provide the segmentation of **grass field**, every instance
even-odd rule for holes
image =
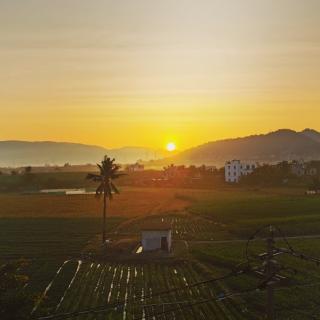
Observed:
[[[1,259],[16,259],[23,258],[42,260],[50,258],[71,258],[79,255],[84,245],[96,234],[101,231],[101,220],[97,218],[80,218],[76,219],[68,218],[16,218],[12,219],[3,217],[0,221],[0,245]],[[107,225],[109,231],[113,230],[122,220],[121,218],[109,218]]]
[[[0,264],[10,261],[22,259],[26,260],[28,264],[25,272],[30,277],[30,281],[28,285],[30,292],[38,294],[44,290],[50,280],[56,272],[60,264],[67,259],[73,259],[79,256],[83,248],[101,229],[101,223],[100,219],[94,218],[79,218],[77,219],[67,218],[0,218]],[[122,221],[121,218],[110,218],[107,223],[108,231],[112,230]]]
[[[297,189],[273,189],[251,190],[242,190],[236,189],[233,191],[216,191],[194,195],[198,201],[194,202],[189,209],[191,213],[202,216],[227,226],[228,238],[246,238],[257,228],[262,225],[273,224],[283,226],[288,235],[320,234],[320,196],[308,196],[303,194],[303,190]]]
[[[298,320],[319,319],[319,311],[318,298],[320,294],[320,268],[317,264],[287,255],[277,256],[276,259],[281,266],[289,268],[282,273],[288,275],[288,280],[275,286],[275,301],[276,319],[294,319]],[[197,261],[201,261],[211,269],[218,270],[223,273],[236,265],[240,262],[245,260],[245,243],[215,243],[207,244],[195,243],[190,245],[190,251],[192,255]],[[261,319],[266,307],[266,294],[264,289],[260,291],[255,291],[251,294],[245,295],[242,298],[249,310],[257,312],[256,316],[260,315]],[[299,251],[311,256],[320,257],[320,239],[291,239],[290,243],[295,250]],[[251,274],[247,276],[235,278],[231,280],[227,279],[225,283],[230,290],[235,291],[240,291],[254,284],[260,278],[255,275]],[[256,258],[258,253],[266,252],[266,245],[265,241],[252,242],[249,249],[252,265],[262,265],[262,261]],[[279,240],[275,245],[279,247],[286,247],[285,243]]]
[[[47,293],[37,310],[48,308],[50,312],[75,310],[80,307],[93,307],[104,302],[122,301],[126,296],[132,297],[140,303],[144,292],[155,292],[220,275],[227,273],[243,259],[244,242],[214,243],[210,240],[247,239],[259,226],[271,223],[279,225],[287,235],[320,235],[320,198],[305,196],[300,189],[272,189],[248,190],[237,188],[228,188],[221,190],[212,190],[144,188],[123,187],[109,207],[108,230],[110,236],[117,231],[117,238],[130,234],[137,236],[144,224],[150,221],[165,221],[171,224],[175,240],[186,240],[190,255],[163,264],[113,261],[90,262],[82,259],[81,252],[100,230],[101,203],[91,195],[81,195],[73,196],[0,194],[0,262],[24,257],[30,262],[25,272],[31,277],[26,290],[40,294]],[[196,319],[195,314],[200,319],[262,319],[264,312],[264,292],[219,302],[212,302],[191,308],[183,308],[154,319]],[[292,311],[293,306],[300,307],[306,305],[310,310],[316,306],[314,298],[320,294],[318,287],[278,291],[276,295],[278,319],[311,319],[306,316]],[[217,297],[222,292],[241,290],[257,282],[252,276],[243,276],[209,287],[182,291],[171,296],[162,298],[150,297],[146,303],[173,302],[179,299],[196,300],[210,296]],[[151,318],[160,311],[150,307],[144,309],[127,305],[126,307],[98,317],[98,319],[139,319],[138,314]],[[319,268],[301,261],[295,262],[286,257],[285,264],[301,268],[295,279],[300,283],[316,282],[320,280]],[[320,239],[294,239],[293,243],[297,248],[320,257]],[[255,242],[252,251],[265,250],[264,243]],[[83,316],[78,319],[97,319],[91,316]],[[50,290],[45,290],[51,282]]]

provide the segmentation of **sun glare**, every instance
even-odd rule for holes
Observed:
[[[171,142],[169,143],[168,143],[166,147],[167,151],[171,152],[176,150],[176,146],[175,143]]]

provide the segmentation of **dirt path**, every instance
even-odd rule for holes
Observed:
[[[220,244],[227,243],[245,243],[249,240],[245,239],[232,239],[228,240],[188,240],[188,243],[210,244],[218,243],[217,244],[222,243]],[[320,239],[320,235],[318,234],[316,235],[311,235],[293,236],[289,236],[285,237],[289,240],[300,239]],[[256,239],[252,239],[252,241],[262,241],[266,239],[264,238],[254,238]],[[277,240],[281,240],[284,238],[280,237],[276,237],[273,239]]]

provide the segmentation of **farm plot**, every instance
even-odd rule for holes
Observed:
[[[0,236],[0,259],[5,261],[23,258],[29,259],[46,260],[51,260],[54,258],[63,259],[78,256],[81,250],[86,243],[101,230],[101,220],[98,218],[81,218],[77,219],[65,218],[17,218],[13,219],[9,218],[0,218],[0,227],[1,231]],[[107,232],[112,232],[121,221],[121,218],[114,217],[107,220]]]
[[[50,298],[51,292],[56,287],[62,287],[59,283],[63,278],[63,269],[58,275],[46,293],[49,299],[53,313],[79,312],[75,318],[79,320],[103,319],[181,319],[185,320],[198,319],[254,319],[248,312],[244,312],[238,301],[229,299],[222,302],[216,302],[215,300],[223,290],[218,282],[210,285],[201,285],[188,288],[188,285],[205,280],[194,264],[181,262],[170,265],[166,264],[130,264],[86,262],[78,261],[74,269],[74,274],[68,282],[64,281],[64,287],[60,293],[60,297],[53,302]],[[102,306],[105,308],[104,312],[94,313],[86,313],[85,310]],[[193,303],[207,298],[213,298],[209,303]],[[173,288],[179,288],[179,291],[172,291],[165,294],[158,294]]]
[[[144,226],[150,223],[152,224],[155,223],[157,224],[162,223],[170,224],[172,228],[173,237],[176,239],[187,240],[211,240],[215,239],[219,234],[219,238],[225,232],[226,226],[223,224],[214,222],[214,221],[200,217],[196,217],[192,215],[184,214],[168,214],[166,215],[157,215],[149,216],[141,218],[133,219],[126,221],[120,225],[117,229],[117,233],[131,233],[138,234]]]
[[[287,236],[312,235],[316,235],[320,233],[320,223],[319,215],[320,197],[312,197],[305,195],[303,190],[291,188],[271,189],[246,190],[239,189],[217,192],[213,192],[206,194],[202,194],[191,205],[188,209],[192,214],[227,224],[226,229],[230,238],[237,239],[241,238],[246,239],[257,229],[263,225],[271,224],[281,226],[285,231]]]
[[[320,272],[319,265],[313,262],[304,260],[288,255],[280,255],[275,257],[277,264],[284,270],[295,270],[286,274],[287,278],[285,282],[276,284],[274,296],[275,315],[275,319],[307,320],[314,319],[319,319],[319,307],[318,298],[320,295]],[[190,243],[190,252],[193,258],[212,269],[223,272],[242,262],[245,248],[244,243],[234,242],[232,243],[211,243],[213,244]],[[291,246],[296,250],[310,256],[319,257],[320,255],[319,238],[314,239],[290,239]],[[225,283],[230,291],[237,292],[244,290],[249,287],[253,287],[258,279],[256,275],[250,273],[246,276],[226,279]],[[243,296],[244,306],[264,313],[266,302],[266,294],[265,290],[259,290]],[[257,256],[266,250],[266,242],[263,240],[250,243],[249,254],[251,257],[251,265],[255,264],[259,265],[263,262]],[[280,248],[287,246],[283,240],[278,240],[275,245]]]
[[[0,194],[0,217],[3,218],[63,218],[101,218],[102,202],[96,199],[95,195],[55,195],[33,194],[28,195],[16,194]],[[182,199],[174,195],[171,189],[151,188],[138,188],[122,187],[118,196],[108,206],[108,216],[127,217],[134,217],[167,212],[184,210],[191,202],[186,199]]]

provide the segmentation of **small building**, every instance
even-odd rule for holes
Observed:
[[[301,177],[305,175],[306,173],[306,165],[304,161],[303,160],[299,160],[299,161],[296,160],[291,163],[291,173],[296,176],[299,177]]]
[[[225,165],[225,181],[229,183],[238,183],[241,177],[242,176],[250,174],[258,167],[258,163],[244,163],[239,160],[233,160],[231,161],[227,161]]]
[[[172,233],[171,226],[165,223],[159,223],[157,224],[152,224],[144,226],[141,231],[141,240],[142,248],[143,252],[158,250],[161,250],[169,252],[171,251],[172,243]]]
[[[217,167],[212,165],[210,166],[202,166],[206,171],[211,172],[216,172],[217,171]]]
[[[315,176],[319,173],[318,172],[317,168],[309,167],[311,168],[307,168],[306,170],[306,174],[310,176]]]

